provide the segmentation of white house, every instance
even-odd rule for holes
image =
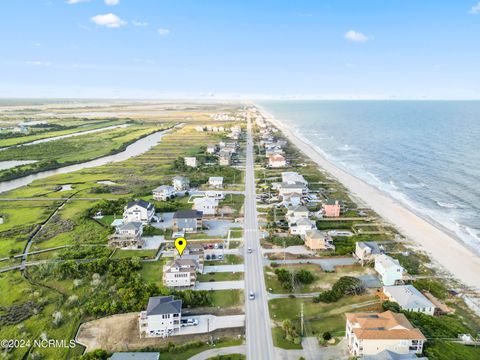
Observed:
[[[421,354],[423,350],[423,345],[426,339],[419,329],[413,327],[404,314],[396,313],[390,311],[386,311],[382,313],[346,313],[346,333],[347,345],[351,355],[356,357],[366,355],[375,355],[385,350],[389,350],[401,354]]]
[[[303,176],[304,175],[299,174],[296,172],[282,172],[281,174],[282,178],[282,182],[285,183],[290,184],[301,183],[305,186],[308,186],[308,183]]]
[[[286,218],[287,218],[289,223],[294,222],[298,219],[303,218],[308,218],[309,214],[309,210],[304,206],[299,205],[297,206],[292,206],[287,208]]]
[[[305,236],[306,233],[311,230],[315,229],[316,227],[314,222],[307,218],[299,218],[296,222],[291,224],[289,229],[290,233],[290,234],[295,235]]]
[[[209,183],[208,181],[209,186],[211,186],[217,188],[222,188],[223,186],[223,177],[209,177]]]
[[[109,236],[109,246],[121,248],[142,248],[144,244],[142,237],[143,231],[143,226],[142,222],[128,222],[117,227],[115,233]]]
[[[193,167],[197,167],[197,161],[196,157],[184,157],[184,162],[186,166]]]
[[[148,337],[164,337],[172,335],[175,332],[180,330],[181,324],[181,316],[182,300],[174,300],[172,296],[157,296],[155,297],[150,297],[148,303],[147,310],[140,313],[139,325],[140,329],[140,334],[144,333]]]
[[[153,195],[153,198],[158,201],[165,201],[169,199],[175,195],[175,189],[173,186],[167,185],[163,185],[156,188],[152,191]]]
[[[208,197],[204,197],[200,198],[194,198],[193,203],[194,203],[193,208],[195,210],[200,211],[205,215],[215,215],[217,211],[218,205],[218,201],[216,198]]]
[[[435,305],[430,301],[419,291],[415,287],[411,285],[401,285],[397,286],[383,286],[383,293],[388,300],[398,303],[401,309],[407,311],[416,312],[420,312],[429,315],[434,315],[435,309]]]
[[[202,228],[203,224],[203,213],[199,211],[193,210],[180,210],[175,212],[173,216],[173,231],[183,231],[189,233],[195,233]]]
[[[274,155],[270,155],[268,159],[268,163],[270,167],[275,168],[285,167],[286,165],[286,161],[285,157],[279,154],[272,154]]]
[[[209,154],[214,154],[216,152],[217,148],[218,147],[214,144],[208,144],[206,148],[206,152]]]
[[[384,285],[390,286],[391,285],[395,285],[396,281],[402,280],[405,269],[401,266],[398,260],[394,259],[389,256],[384,254],[380,254],[375,257],[375,265],[374,267],[378,274],[379,274]]]
[[[124,223],[133,222],[141,222],[145,225],[150,223],[155,214],[155,209],[152,203],[143,200],[137,200],[130,202],[124,207],[124,211],[123,216]]]
[[[175,190],[178,191],[184,191],[189,189],[189,179],[185,177],[181,176],[174,176],[172,180],[172,184]]]
[[[301,204],[301,200],[302,196],[301,193],[290,193],[283,196],[282,197],[282,204],[286,207],[297,206]]]
[[[305,186],[304,184],[300,182],[290,183],[284,183],[282,182],[278,188],[279,192],[279,195],[282,196],[291,193],[298,193],[303,194],[305,191]]]
[[[166,264],[163,269],[163,281],[164,285],[168,287],[181,288],[191,287],[195,285],[196,281],[197,264],[195,260],[191,259],[176,259]]]

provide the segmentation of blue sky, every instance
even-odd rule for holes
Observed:
[[[173,96],[316,96],[324,98],[444,98],[461,99],[480,98],[480,0],[384,0],[371,1],[313,0],[309,1],[189,0],[2,0],[0,9],[0,97],[117,97],[150,98]]]

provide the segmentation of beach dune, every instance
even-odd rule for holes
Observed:
[[[346,172],[329,161],[311,146],[300,138],[285,125],[263,110],[264,117],[280,129],[289,139],[295,145],[306,155],[333,176],[349,190],[353,196],[362,200],[383,218],[393,224],[402,235],[417,244],[419,248],[429,254],[434,261],[438,263],[454,277],[461,282],[476,291],[480,289],[480,258],[470,249],[453,236],[418,215],[384,193],[360,179]]]

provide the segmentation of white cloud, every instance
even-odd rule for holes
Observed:
[[[100,26],[104,26],[110,28],[117,28],[126,25],[127,22],[123,20],[116,15],[112,13],[107,14],[92,16],[91,21]]]
[[[159,35],[162,36],[166,36],[170,34],[170,30],[165,28],[160,28],[157,30]]]
[[[84,2],[88,2],[91,0],[67,0],[66,3],[69,4],[76,4]]]
[[[36,66],[50,67],[52,64],[50,62],[46,61],[26,61],[26,64]]]
[[[347,32],[346,32],[344,36],[346,40],[357,42],[365,42],[369,40],[369,37],[360,32],[354,31],[355,30],[351,30]]]
[[[144,27],[148,26],[148,22],[144,22],[135,20],[133,20],[132,23],[133,26],[140,27]]]
[[[472,6],[471,10],[468,12],[471,14],[476,15],[480,14],[480,3],[479,1],[476,5]]]
[[[105,0],[105,4],[110,6],[114,6],[119,4],[119,0]]]

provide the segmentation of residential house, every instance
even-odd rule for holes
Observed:
[[[195,157],[184,157],[184,162],[186,166],[191,167],[197,167],[197,158]]]
[[[199,211],[203,213],[203,215],[215,215],[217,211],[219,202],[216,198],[208,197],[204,197],[200,198],[194,198],[193,203],[194,203],[193,208],[195,210]]]
[[[124,211],[123,216],[124,223],[131,222],[141,222],[145,225],[149,224],[152,220],[155,214],[155,209],[152,203],[143,200],[135,200],[130,202],[124,207]]]
[[[295,206],[292,206],[287,208],[286,218],[287,218],[289,223],[294,222],[298,219],[303,218],[308,218],[309,214],[309,211],[305,206],[299,205]]]
[[[402,280],[405,269],[402,267],[397,259],[394,259],[389,256],[384,254],[380,254],[375,257],[375,265],[374,267],[378,274],[379,274],[383,284],[388,286],[397,284],[395,282]]]
[[[128,222],[117,227],[115,233],[109,236],[109,240],[108,244],[112,247],[125,248],[142,248],[144,244],[142,237],[143,231],[143,222]]]
[[[289,184],[302,183],[305,187],[308,186],[308,183],[303,176],[304,175],[299,174],[296,172],[282,172],[281,174],[282,178],[282,182],[285,183]]]
[[[385,350],[375,355],[365,355],[359,358],[359,360],[428,360],[428,358],[426,357],[417,357],[416,354],[400,354],[389,350]]]
[[[402,310],[414,312],[418,312],[433,316],[435,311],[435,305],[429,300],[419,291],[415,287],[411,285],[401,285],[397,286],[383,286],[383,293],[384,297],[390,301],[397,302]]]
[[[273,154],[275,155],[270,155],[268,159],[268,165],[273,168],[277,168],[286,167],[286,160],[284,156],[280,154]]]
[[[340,201],[336,200],[328,199],[323,205],[324,216],[327,217],[339,217],[341,212],[341,205]]]
[[[179,258],[181,259],[176,259],[169,262],[163,267],[163,284],[168,287],[179,288],[186,288],[194,286],[196,282],[196,274],[198,265],[196,261],[192,259],[187,259]]]
[[[199,211],[195,210],[181,210],[174,213],[173,218],[173,231],[183,231],[189,233],[194,233],[202,229],[203,224],[202,223],[203,213]]]
[[[215,188],[222,188],[223,186],[223,177],[209,177],[209,181],[208,182],[209,186],[211,186]]]
[[[173,186],[167,185],[163,185],[158,187],[153,190],[153,196],[154,200],[161,201],[165,201],[175,196],[175,189]]]
[[[116,352],[112,354],[112,356],[107,360],[159,360],[160,358],[160,353],[158,352]]]
[[[376,255],[383,253],[383,247],[379,246],[377,242],[356,242],[355,255],[359,260],[363,266],[365,263],[369,262],[374,261]]]
[[[139,322],[140,334],[144,333],[148,337],[164,337],[172,335],[175,332],[180,330],[181,324],[181,316],[182,300],[174,300],[173,296],[158,296],[154,297],[150,297],[148,303],[147,310],[141,312]]]
[[[313,229],[306,232],[304,237],[305,241],[305,246],[314,251],[335,250],[335,246],[333,245],[333,241],[329,234],[326,232],[321,231],[317,229]]]
[[[282,182],[278,188],[279,194],[281,196],[292,193],[296,193],[303,194],[305,190],[305,188],[304,184],[299,182],[291,183],[284,183]]]
[[[413,327],[404,314],[386,311],[382,313],[346,313],[346,336],[348,348],[352,356],[375,355],[385,350],[389,350],[401,354],[421,354],[423,349],[423,345],[426,340],[425,336],[417,329]]]
[[[178,191],[182,191],[189,190],[189,179],[185,177],[181,176],[174,176],[172,180],[172,184],[175,190]]]
[[[231,163],[231,156],[230,152],[222,150],[219,154],[218,161],[220,166],[229,166]]]
[[[209,144],[208,146],[207,144],[206,152],[209,154],[214,154],[217,150],[217,146],[214,144]]]
[[[289,228],[289,230],[290,234],[295,235],[305,236],[306,232],[315,229],[315,223],[309,219],[304,217],[297,219],[297,221],[296,222],[291,224]]]

